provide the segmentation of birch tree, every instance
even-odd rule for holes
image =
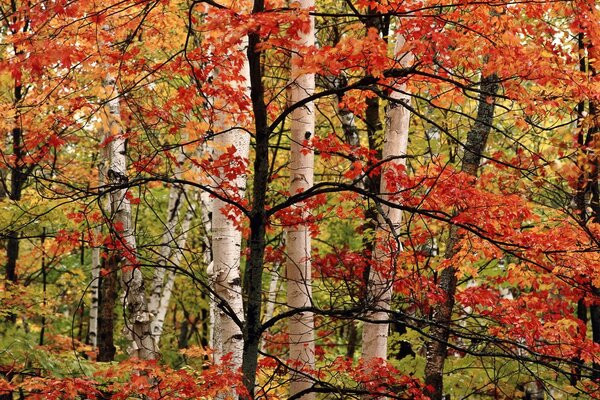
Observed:
[[[91,291],[91,299],[89,315],[89,329],[88,333],[89,343],[95,350],[97,346],[98,328],[98,319],[99,293],[100,285],[99,287],[100,275],[100,258],[101,254],[100,249],[97,245],[92,248],[92,258],[91,283],[90,287]],[[94,235],[100,230],[94,228]]]
[[[128,352],[131,357],[147,360],[157,358],[158,354],[150,328],[151,317],[148,308],[144,285],[144,280],[136,259],[136,241],[134,228],[132,223],[130,199],[127,197],[128,187],[126,139],[123,134],[123,129],[120,116],[119,92],[114,78],[109,73],[104,80],[103,84],[105,92],[108,98],[104,111],[107,119],[111,138],[108,151],[109,155],[109,166],[107,172],[107,180],[111,188],[110,198],[112,223],[116,240],[115,246],[119,249],[122,269],[121,282],[124,289],[125,333],[131,342]]]
[[[373,264],[369,273],[369,280],[367,286],[367,299],[369,307],[374,310],[368,314],[368,320],[373,321],[364,323],[362,341],[362,356],[364,360],[387,359],[387,344],[389,324],[381,322],[389,319],[386,311],[390,305],[392,290],[392,281],[394,272],[396,256],[401,249],[401,244],[398,239],[398,230],[402,220],[402,212],[397,208],[381,205],[376,232],[376,241],[373,253]],[[410,96],[405,82],[397,82],[393,88],[386,113],[386,125],[385,140],[383,146],[382,159],[387,160],[382,170],[380,186],[381,198],[387,200],[393,198],[396,193],[387,193],[390,181],[387,173],[401,165],[405,165],[405,157],[407,149],[410,120],[410,111],[403,105],[410,105]],[[394,53],[396,61],[403,67],[411,66],[413,59],[411,52],[406,52],[404,35],[397,33]]]
[[[309,307],[312,301],[311,254],[311,237],[308,224],[304,222],[288,228],[286,241],[287,257],[286,269],[287,285],[287,304],[290,309]],[[290,173],[290,194],[296,194],[305,191],[314,185],[314,155],[309,142],[315,134],[315,109],[313,101],[301,107],[295,108],[291,114]],[[290,357],[292,368],[290,387],[290,397],[310,388],[311,382],[306,376],[314,367],[314,317],[312,312],[300,312],[289,318],[288,331],[290,346]],[[297,65],[300,57],[299,53],[294,51],[291,61],[291,85],[290,90],[291,104],[295,104],[312,95],[315,89],[315,75],[302,73]],[[314,18],[306,14],[309,19],[309,28],[298,33],[297,44],[300,48],[314,46]],[[293,206],[305,221],[309,214],[308,207],[303,203],[298,203]],[[302,10],[311,10],[314,6],[314,0],[300,0],[299,5]],[[315,394],[311,393],[301,397],[307,400],[315,398]]]
[[[196,207],[195,198],[188,206],[181,224],[181,233],[173,240],[176,244],[175,248],[169,251],[168,261],[171,267],[164,275],[164,287],[163,287],[155,309],[150,308],[153,313],[153,317],[151,325],[155,343],[158,345],[163,332],[163,328],[166,315],[172,294],[176,276],[176,268],[179,267],[183,258],[183,251],[186,246],[187,240],[193,219],[195,215]]]
[[[160,311],[161,304],[165,295],[170,300],[170,291],[165,283],[165,276],[168,266],[171,265],[171,256],[174,251],[172,245],[176,243],[176,225],[178,224],[184,198],[184,191],[182,187],[178,185],[172,185],[169,191],[169,195],[167,211],[159,254],[159,265],[155,268],[148,308],[152,318],[152,334],[157,344],[162,332],[162,327],[164,320],[160,321],[157,317]],[[183,162],[183,152],[178,159],[174,174],[176,179],[181,179],[181,168],[179,163]],[[169,274],[169,278],[174,280],[174,274]],[[168,302],[164,307],[168,307]],[[182,231],[182,234],[187,231]],[[174,252],[177,253],[178,249]]]
[[[91,252],[91,261],[92,265],[90,290],[91,288],[91,301],[89,315],[89,330],[88,334],[89,342],[95,350],[98,343],[98,318],[100,297],[101,271],[101,248],[98,244],[94,242]],[[99,186],[103,186],[106,180],[105,173],[106,152],[102,149],[100,156],[100,161],[98,164],[98,182]],[[99,224],[93,228],[94,241],[98,240],[102,233],[102,229]],[[106,211],[101,198],[98,203],[102,209],[102,214]],[[102,129],[101,140],[105,141],[105,133]]]
[[[211,227],[213,259],[212,266],[212,271],[214,283],[214,291],[219,302],[224,301],[227,305],[227,310],[220,308],[216,313],[212,331],[220,335],[213,335],[215,361],[219,362],[223,356],[230,354],[230,366],[235,369],[240,367],[242,363],[243,344],[242,327],[233,319],[232,314],[241,322],[244,318],[240,266],[242,233],[238,226],[239,220],[228,215],[229,211],[228,204],[221,198],[215,198],[212,203],[212,220]],[[239,128],[230,129],[234,119],[229,116],[225,110],[219,112],[215,126],[217,133],[213,142],[215,159],[230,149],[234,149],[230,162],[244,172],[248,160],[250,139],[246,130]],[[227,177],[227,170],[233,166],[229,164],[219,166],[214,182],[223,197],[239,200],[244,198],[246,186],[246,173],[240,172],[233,181]],[[241,81],[237,83],[233,83],[244,95],[248,97],[248,64],[245,56],[243,65],[240,71]],[[245,40],[237,51],[241,51],[246,45]]]

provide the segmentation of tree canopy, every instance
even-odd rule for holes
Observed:
[[[597,134],[600,130],[600,7],[593,1],[304,0],[300,1],[80,0],[0,1],[0,260],[5,275],[0,285],[0,400],[25,399],[229,398],[236,399],[539,399],[600,398],[600,196]]]

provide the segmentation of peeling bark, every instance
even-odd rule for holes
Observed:
[[[101,247],[94,243],[102,235],[102,228],[99,224],[93,227],[93,238],[91,238],[92,243],[91,256],[92,269],[91,270],[91,282],[90,286],[91,292],[91,299],[89,315],[89,319],[88,340],[94,350],[98,344],[98,320],[100,301],[101,269]],[[107,159],[106,151],[102,150],[100,156],[101,160],[98,166],[98,184],[103,187],[106,183],[105,163]],[[106,207],[102,199],[98,199],[98,203],[103,214],[106,214]],[[101,139],[103,142],[106,138],[106,132],[101,131]]]
[[[174,185],[169,189],[169,196],[166,219],[164,223],[164,231],[161,242],[159,263],[154,270],[151,292],[148,305],[148,310],[152,316],[151,331],[157,346],[162,335],[164,320],[168,306],[175,277],[175,273],[172,269],[167,272],[168,267],[177,267],[179,263],[173,263],[171,259],[172,255],[179,253],[180,249],[179,245],[181,240],[176,240],[176,226],[179,220],[185,193],[182,187]],[[176,179],[181,179],[181,169],[179,165],[176,165],[174,175]],[[187,229],[182,228],[181,235],[187,237],[187,230],[189,230],[189,223],[187,223]],[[179,163],[183,162],[183,153],[179,156],[177,162]],[[172,249],[174,243],[177,245],[177,249]],[[191,204],[189,210],[193,213]],[[167,280],[165,284],[165,273],[167,276]],[[181,244],[185,247],[185,240]]]
[[[308,223],[301,223],[286,229],[286,242],[287,258],[286,267],[287,289],[287,304],[291,310],[312,305],[311,237]],[[307,146],[315,134],[315,107],[312,101],[302,107],[294,109],[291,114],[290,161],[289,165],[290,177],[290,194],[296,194],[305,191],[313,186],[314,166],[314,155],[311,146]],[[311,379],[306,377],[314,369],[315,359],[314,314],[309,312],[294,314],[288,321],[289,349],[289,356],[291,364],[291,373],[289,394],[290,398],[311,387]],[[312,95],[315,89],[315,74],[302,74],[296,63],[300,57],[297,53],[293,53],[291,61],[291,71],[290,96],[291,104],[295,104]],[[300,32],[296,43],[300,48],[314,45],[314,18],[309,16],[308,30]],[[293,205],[293,209],[300,210],[303,219],[309,217],[308,207],[302,203]],[[314,0],[300,0],[299,5],[300,9],[309,10],[314,6]],[[315,393],[309,393],[300,398],[304,400],[315,399]]]
[[[186,247],[188,234],[189,234],[191,223],[195,215],[196,208],[194,203],[189,204],[182,223],[181,232],[176,241],[176,248],[169,257],[169,261],[172,267],[166,273],[166,282],[162,291],[151,326],[153,335],[154,335],[157,346],[163,333],[163,328],[166,315],[172,294],[176,276],[176,269],[180,266],[183,256],[183,251]]]
[[[227,305],[227,309],[216,305],[213,335],[214,343],[214,356],[215,362],[220,363],[223,356],[230,355],[230,367],[236,371],[242,364],[244,342],[243,341],[242,328],[235,320],[244,321],[244,315],[240,267],[241,255],[242,233],[238,226],[239,216],[233,218],[229,216],[230,206],[219,197],[212,200],[211,245],[213,257],[212,266],[214,291],[218,302],[224,301]],[[220,190],[222,196],[226,197],[239,202],[245,197],[246,179],[245,169],[249,154],[250,136],[246,130],[239,128],[231,129],[231,124],[227,122],[227,115],[221,114],[215,124],[217,134],[213,142],[215,159],[229,148],[234,147],[232,163],[241,169],[236,178],[232,180],[227,178],[227,170],[230,166],[220,166],[214,179],[217,187],[223,187],[222,183],[227,182],[228,189]],[[243,81],[231,84],[244,95],[248,96],[249,69],[246,57],[240,72]],[[246,46],[243,42],[236,51],[240,51]],[[228,394],[235,397],[235,392]]]
[[[363,329],[362,357],[366,361],[374,359],[387,359],[387,344],[389,324],[381,322],[387,320],[388,316],[385,310],[389,308],[391,299],[393,272],[396,256],[401,249],[401,245],[398,239],[398,230],[402,220],[402,212],[398,209],[382,205],[376,231],[375,247],[373,251],[373,265],[370,269],[367,286],[367,307],[376,311],[369,312],[367,316],[372,322],[365,322]],[[386,159],[406,155],[410,121],[410,113],[404,105],[410,105],[410,96],[407,92],[406,82],[398,82],[394,87],[386,114],[386,131],[382,154],[382,159]],[[386,173],[396,167],[405,164],[405,158],[395,158],[385,163],[380,180],[381,199],[388,200],[396,193],[386,193],[390,183]],[[395,50],[395,58],[402,67],[410,66],[413,61],[413,55],[405,51],[405,41],[402,35],[398,33]]]
[[[127,173],[126,140],[123,135],[120,116],[119,94],[114,78],[107,76],[103,82],[105,93],[109,99],[104,109],[107,127],[112,139],[109,145],[109,166],[107,172],[108,184],[113,187],[110,194],[111,214],[113,221],[115,239],[120,250],[120,260],[122,265],[121,282],[124,292],[125,327],[124,332],[131,342],[128,352],[131,357],[147,360],[158,358],[158,352],[150,328],[151,317],[148,308],[144,286],[144,280],[136,259],[136,242],[134,228],[132,224],[130,201],[127,196],[127,186],[128,180]]]
[[[94,350],[97,346],[98,334],[98,316],[99,304],[100,258],[100,248],[96,246],[92,249],[92,260],[91,283],[90,287],[91,291],[91,301],[90,305],[89,318],[88,341]],[[94,229],[95,237],[98,230]]]

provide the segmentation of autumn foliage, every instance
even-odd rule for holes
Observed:
[[[440,399],[427,366],[435,355],[442,364],[443,392],[454,398],[573,398],[600,398],[600,218],[598,134],[600,130],[600,9],[594,1],[449,1],[445,0],[316,2],[314,9],[301,9],[296,2],[273,0],[238,1],[54,0],[35,2],[1,0],[0,5],[0,260],[5,272],[0,289],[0,398],[65,399],[288,398],[289,381],[303,375],[318,398]],[[219,295],[211,269],[211,202],[216,198],[226,205],[219,210],[243,236],[239,255],[242,277],[234,280],[244,300],[243,315],[235,315],[228,298]],[[151,324],[157,316],[142,307],[133,311],[129,282],[116,279],[138,271],[146,284],[140,292],[151,298],[157,269],[174,274],[160,330],[159,360],[129,359],[136,333],[130,322]],[[306,225],[312,242],[311,304],[299,310],[286,306],[284,270],[288,257],[285,231]],[[311,102],[315,102],[315,130],[300,144],[315,160],[315,184],[293,194],[288,186],[291,113]],[[288,320],[304,313],[314,313],[314,367],[289,359]],[[407,154],[383,158],[387,110],[400,106],[411,112]],[[360,332],[375,312],[384,313],[390,326],[386,360],[361,357]],[[240,327],[244,365],[240,370],[230,354],[214,358],[215,315],[227,315]],[[90,311],[95,300],[111,322],[112,362],[97,362],[100,349],[90,338]],[[286,94],[301,74],[315,74],[316,90],[309,98],[294,104]],[[392,294],[389,307],[382,310],[369,291],[372,271],[384,278]],[[250,157],[240,157],[235,146],[215,144],[228,131],[250,136]],[[115,142],[124,143],[125,173],[118,174],[109,167]],[[119,203],[128,205],[137,246],[128,243],[129,227],[121,221]],[[315,18],[316,45],[299,45],[299,34],[309,30],[309,18]],[[406,43],[397,54],[415,56],[408,68],[393,50],[401,34]],[[400,226],[386,219],[385,208],[402,210]],[[410,105],[392,96],[401,86],[411,98]],[[93,279],[93,254],[98,254],[99,274]],[[168,287],[159,274],[158,296]],[[94,281],[100,287],[99,298],[92,299]],[[449,306],[449,317],[440,319],[443,306]]]

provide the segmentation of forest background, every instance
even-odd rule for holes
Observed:
[[[600,10],[593,0],[535,1],[367,0],[235,1],[1,0],[0,5],[0,261],[5,271],[0,290],[0,399],[162,398],[305,399],[354,398],[431,399],[600,398],[600,189],[598,184],[600,111]]]

